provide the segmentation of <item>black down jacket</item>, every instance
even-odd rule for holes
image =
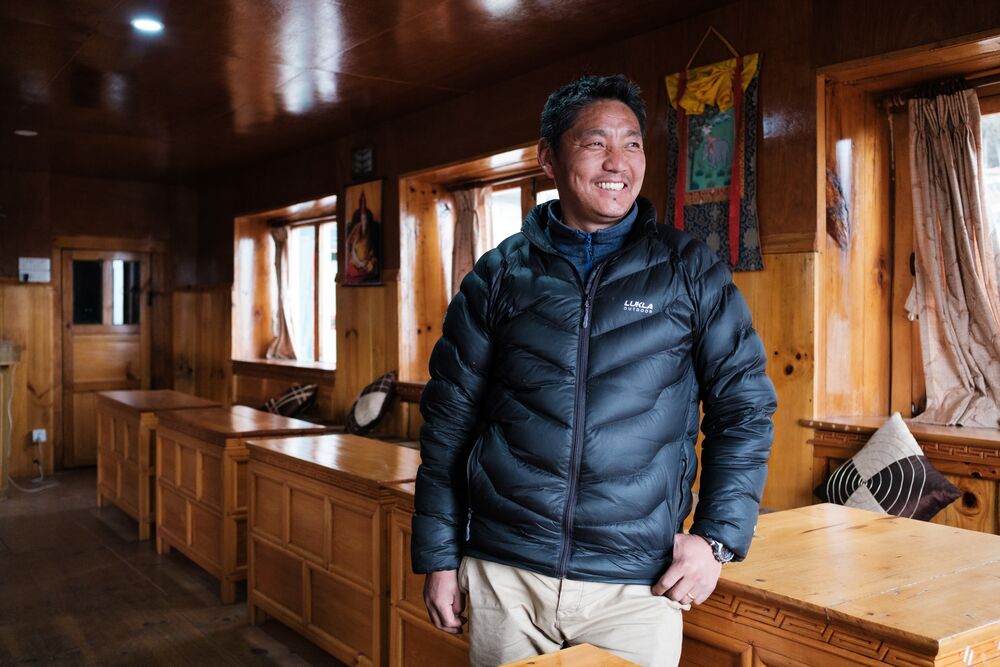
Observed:
[[[521,231],[481,258],[451,303],[430,362],[431,377],[422,396],[421,466],[417,477],[411,558],[416,573],[457,568],[463,554],[552,576],[580,580],[629,583],[654,583],[671,562],[673,540],[690,509],[700,400],[704,409],[701,487],[692,532],[721,541],[743,559],[748,550],[767,473],[777,396],[765,372],[766,354],[728,269],[704,244],[673,228],[657,225],[653,205],[639,197],[639,216],[623,249],[595,266],[584,286],[571,263],[556,252],[545,235],[547,203],[532,210]]]

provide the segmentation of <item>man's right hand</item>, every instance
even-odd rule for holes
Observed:
[[[452,634],[462,634],[462,626],[468,620],[461,615],[465,607],[465,596],[459,586],[457,570],[445,570],[430,573],[426,575],[423,595],[432,623],[439,629]]]

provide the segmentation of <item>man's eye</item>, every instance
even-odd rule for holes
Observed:
[[[590,147],[602,148],[604,147],[604,143],[600,141],[594,141],[587,144]]]

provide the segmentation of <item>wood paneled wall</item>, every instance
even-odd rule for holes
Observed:
[[[173,293],[173,389],[227,404],[231,404],[231,389],[232,379],[230,347],[231,333],[231,286],[225,285],[179,290]]]
[[[50,257],[53,237],[61,235],[117,237],[169,241],[172,247],[171,260],[164,269],[172,284],[192,284],[197,282],[197,192],[194,187],[163,183],[93,178],[45,172],[21,172],[0,170],[0,271],[0,277],[16,278],[18,256]]]
[[[37,456],[37,447],[32,444],[31,433],[33,429],[44,428],[48,435],[48,441],[42,445],[42,459],[46,475],[53,470],[56,432],[54,415],[56,403],[60,398],[56,389],[56,370],[53,363],[54,323],[54,289],[49,285],[30,285],[0,282],[0,339],[14,340],[22,349],[21,359],[16,367],[12,406],[13,420],[11,463],[10,471],[13,476],[36,476],[38,470],[33,462]]]

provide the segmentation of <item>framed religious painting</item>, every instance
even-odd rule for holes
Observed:
[[[344,199],[345,205],[344,258],[342,280],[341,284],[345,286],[359,286],[382,285],[383,255],[382,198],[384,180],[380,179],[364,183],[346,186]]]
[[[684,71],[665,77],[670,106],[667,111],[668,150],[667,154],[668,200],[672,204],[674,226],[691,234],[702,241],[735,271],[759,271],[763,269],[756,195],[756,159],[758,147],[758,89],[762,54],[740,55],[719,32],[710,26]],[[712,33],[732,52],[734,58],[691,69],[694,59],[705,40]]]

